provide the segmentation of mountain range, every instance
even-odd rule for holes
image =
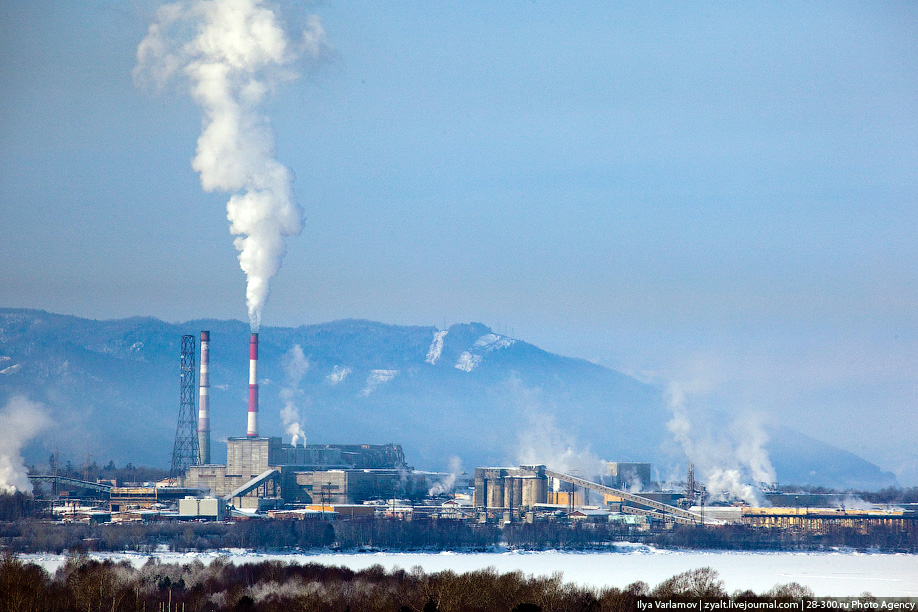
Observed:
[[[664,389],[590,362],[549,353],[521,340],[497,334],[481,323],[458,324],[445,329],[421,326],[398,326],[362,320],[346,320],[298,327],[263,327],[260,332],[260,434],[290,437],[300,426],[308,443],[402,443],[409,463],[418,469],[471,471],[476,466],[539,463],[587,474],[597,460],[651,462],[658,479],[684,479],[689,459],[671,431],[673,417]],[[0,406],[23,396],[49,417],[51,424],[36,438],[22,441],[26,460],[44,465],[55,450],[79,463],[90,455],[95,461],[168,466],[171,460],[180,400],[179,370],[181,335],[210,331],[210,384],[213,461],[224,461],[227,437],[245,435],[248,386],[248,325],[238,321],[208,320],[170,323],[147,317],[100,321],[25,309],[0,309]],[[894,476],[862,458],[774,422],[759,430],[761,456],[773,467],[778,483],[866,489],[897,485]],[[712,470],[753,478],[757,470],[738,449],[749,449],[751,442],[703,434],[716,451],[691,460]]]

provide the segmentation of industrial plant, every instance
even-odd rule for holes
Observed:
[[[56,493],[69,488],[83,496],[61,492],[55,512],[68,520],[113,521],[160,520],[242,520],[254,518],[303,519],[361,518],[380,515],[400,519],[443,519],[504,525],[547,521],[577,523],[615,522],[629,530],[670,529],[679,524],[708,527],[737,523],[764,529],[799,529],[815,533],[839,526],[864,530],[873,526],[907,530],[915,529],[918,517],[914,508],[845,510],[843,496],[792,496],[766,492],[765,507],[754,508],[744,504],[705,505],[707,491],[695,481],[692,466],[682,490],[654,490],[650,463],[604,462],[604,473],[585,476],[561,472],[548,465],[474,468],[474,475],[441,474],[418,471],[409,466],[400,444],[287,444],[279,437],[259,434],[259,335],[250,333],[247,421],[246,435],[228,438],[226,464],[211,462],[209,331],[200,332],[200,366],[196,366],[195,336],[182,336],[180,371],[180,405],[170,475],[164,482],[119,486],[114,482],[86,482],[54,475],[30,475],[35,484],[50,483]]]
[[[209,400],[209,331],[201,332],[201,351],[198,426],[198,461],[190,462],[181,478],[183,486],[208,492],[225,500],[235,508],[258,511],[281,508],[286,504],[353,504],[375,499],[403,496],[426,485],[425,476],[416,476],[408,467],[401,447],[397,444],[377,445],[311,445],[297,446],[283,443],[280,437],[264,437],[259,435],[258,334],[253,332],[250,336],[247,429],[245,437],[229,438],[227,442],[227,463],[223,465],[210,463]]]

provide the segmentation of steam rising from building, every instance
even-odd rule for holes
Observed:
[[[452,493],[455,487],[456,481],[462,473],[462,461],[460,457],[456,456],[452,456],[449,461],[449,470],[446,477],[434,483],[432,487],[428,490],[428,496],[434,496],[448,494]]]
[[[24,446],[52,423],[41,405],[19,396],[10,399],[0,412],[0,430],[3,434],[0,438],[0,492],[7,493],[23,492],[30,493],[32,488],[21,452]]]
[[[573,473],[589,478],[604,472],[604,463],[590,450],[589,446],[585,446],[567,432],[557,423],[552,406],[546,404],[543,398],[541,389],[528,387],[519,380],[515,379],[508,382],[505,387],[506,398],[516,405],[517,412],[526,418],[526,425],[520,429],[515,450],[515,461],[517,465],[533,465],[544,464],[566,473]]]
[[[291,38],[280,15],[262,0],[199,0],[162,6],[137,51],[138,62],[134,72],[135,82],[161,87],[174,78],[187,79],[192,97],[204,112],[203,127],[192,166],[199,173],[203,190],[232,192],[226,210],[241,267],[247,278],[246,300],[252,332],[258,332],[262,311],[269,292],[269,281],[278,272],[286,251],[285,237],[300,235],[303,228],[303,211],[293,197],[291,171],[275,159],[275,138],[268,119],[260,111],[261,104],[278,83],[295,78],[295,66],[304,55],[317,59],[323,47],[324,32],[318,17],[311,17],[297,36]]]
[[[686,386],[673,382],[667,388],[668,403],[673,415],[667,427],[681,447],[689,461],[694,464],[699,478],[715,500],[727,496],[743,500],[753,505],[762,505],[761,485],[776,482],[776,474],[765,448],[768,439],[756,415],[748,415],[723,428],[717,433],[694,427],[687,406],[688,396],[693,390],[692,386]]]
[[[298,402],[303,395],[300,385],[302,379],[309,370],[310,364],[304,354],[301,346],[297,344],[293,347],[283,356],[282,363],[285,374],[285,382],[280,394],[284,406],[281,411],[281,417],[285,427],[285,433],[291,436],[291,445],[296,446],[299,441],[306,444],[306,436],[301,418]]]

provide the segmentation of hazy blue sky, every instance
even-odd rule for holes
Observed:
[[[590,359],[660,383],[676,380],[695,388],[697,406],[766,413],[820,439],[846,447],[898,474],[903,484],[918,484],[918,73],[918,3],[898,3],[328,2],[299,5],[292,18],[315,12],[326,30],[328,57],[279,89],[266,108],[276,132],[278,159],[296,172],[295,192],[307,215],[304,235],[293,239],[264,313],[264,325],[297,325],[350,317],[429,326],[476,320],[552,351]],[[0,304],[100,318],[152,315],[172,322],[204,317],[245,319],[244,282],[228,230],[224,194],[204,194],[191,163],[201,125],[201,113],[179,85],[159,93],[137,89],[131,78],[137,48],[156,12],[155,1],[5,1],[0,8]]]

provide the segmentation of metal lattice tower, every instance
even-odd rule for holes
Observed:
[[[197,416],[195,408],[195,397],[198,390],[195,383],[196,377],[195,352],[195,337],[191,335],[183,335],[181,342],[180,387],[180,408],[170,471],[170,481],[176,485],[183,478],[189,466],[199,464],[199,446],[197,432]]]

